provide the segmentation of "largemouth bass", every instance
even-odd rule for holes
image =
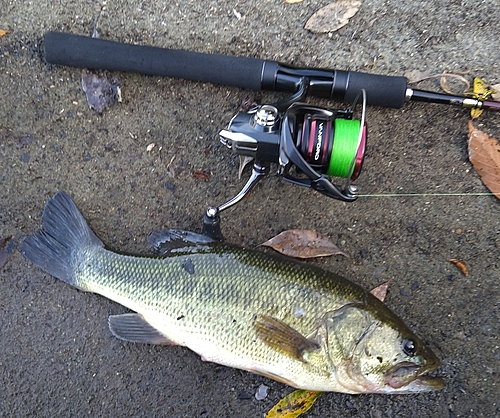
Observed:
[[[374,296],[346,279],[316,267],[213,241],[207,237],[188,232],[170,230],[153,236],[154,245],[167,247],[170,251],[160,257],[153,258],[122,255],[106,250],[102,242],[92,231],[70,197],[60,191],[47,202],[42,217],[43,229],[24,239],[20,251],[36,265],[49,274],[82,290],[98,293],[129,308],[135,312],[109,317],[110,331],[124,341],[186,346],[200,355],[203,360],[254,372],[301,389],[350,393],[403,393],[427,391],[442,388],[443,380],[427,375],[439,366],[439,361],[432,351],[404,325],[402,321]]]

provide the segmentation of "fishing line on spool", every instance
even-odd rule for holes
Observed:
[[[354,167],[353,162],[355,159],[359,149],[358,139],[361,125],[359,120],[335,119],[334,126],[335,124],[334,132],[333,147],[327,174],[333,176],[347,178],[352,176]]]

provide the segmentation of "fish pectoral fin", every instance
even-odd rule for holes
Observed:
[[[320,347],[318,343],[304,336],[296,330],[279,319],[266,315],[257,315],[254,321],[254,329],[258,337],[266,344],[275,350],[280,352],[290,357],[305,363],[307,362],[304,357],[304,353],[310,351],[318,350]]]
[[[178,345],[169,339],[157,329],[148,323],[140,314],[134,313],[126,313],[128,314],[116,315],[109,316],[108,322],[109,328],[112,334],[119,339],[129,342],[140,343],[145,343],[163,345]]]
[[[165,255],[175,249],[185,248],[189,246],[193,246],[211,243],[215,241],[207,235],[199,234],[190,231],[171,229],[162,230],[156,231],[150,234],[147,239],[149,243],[155,252],[161,255]]]

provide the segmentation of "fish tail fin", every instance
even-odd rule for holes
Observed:
[[[21,245],[20,250],[23,255],[37,266],[49,274],[74,286],[83,288],[77,281],[76,273],[79,266],[92,251],[99,247],[103,247],[102,241],[94,234],[71,198],[63,192],[58,192],[46,203],[42,217],[42,230],[37,231],[31,236],[25,238]]]

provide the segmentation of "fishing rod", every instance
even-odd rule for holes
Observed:
[[[191,51],[162,48],[124,43],[59,32],[47,32],[44,41],[45,58],[48,63],[75,67],[132,72],[150,75],[163,76],[237,87],[253,90],[264,90],[296,93],[304,83],[308,84],[308,95],[351,103],[362,88],[367,93],[367,104],[393,108],[400,108],[408,101],[443,104],[471,108],[500,111],[500,102],[484,100],[408,88],[408,82],[405,77],[380,75],[351,71],[309,68],[297,68],[273,61],[254,58],[202,53]]]
[[[254,160],[251,176],[241,191],[233,198],[219,206],[208,208],[204,217],[203,232],[215,239],[222,239],[220,228],[220,213],[242,200],[269,171],[271,162],[278,164],[278,174],[291,183],[311,188],[326,196],[346,202],[353,202],[359,194],[357,187],[351,183],[361,172],[367,142],[366,105],[400,108],[408,101],[442,104],[495,111],[500,111],[500,102],[433,92],[409,88],[406,77],[380,75],[351,71],[293,67],[273,61],[255,58],[203,53],[130,44],[59,32],[47,32],[44,41],[45,58],[48,63],[85,68],[133,72],[150,75],[163,76],[237,87],[253,90],[265,90],[291,93],[290,97],[277,103],[258,105],[235,115],[226,129],[220,131],[220,141],[242,158],[250,158]],[[330,109],[302,103],[308,95],[350,103],[349,109]],[[346,179],[342,188],[332,183],[330,177]]]

